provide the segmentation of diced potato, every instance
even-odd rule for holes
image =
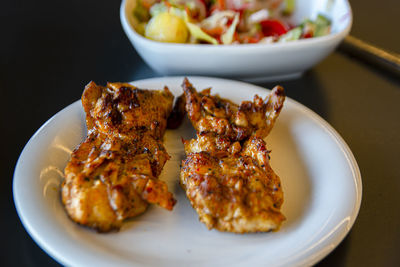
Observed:
[[[166,13],[161,13],[152,18],[148,23],[145,30],[145,37],[153,40],[162,42],[181,43],[185,43],[188,38],[188,30],[184,21],[179,17],[175,15],[164,12]]]

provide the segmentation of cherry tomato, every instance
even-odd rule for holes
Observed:
[[[268,19],[260,22],[262,29],[263,34],[266,36],[279,36],[286,33],[288,31],[288,27],[284,25],[281,21],[273,19]]]

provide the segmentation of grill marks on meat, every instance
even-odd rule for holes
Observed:
[[[253,101],[244,101],[239,106],[226,99],[210,95],[210,88],[198,93],[186,78],[182,85],[186,102],[185,108],[192,123],[197,132],[197,138],[184,142],[186,157],[182,162],[180,181],[192,206],[199,215],[199,219],[210,229],[215,228],[219,230],[239,233],[278,230],[285,217],[281,214],[280,209],[283,202],[283,194],[279,177],[274,172],[269,163],[269,151],[264,140],[272,128],[282,108],[285,96],[282,87],[276,86],[265,100],[256,95]]]
[[[126,218],[133,217],[144,212],[150,202],[156,204],[171,211],[176,201],[163,181],[157,180],[169,156],[162,143],[162,138],[167,125],[167,119],[172,110],[173,96],[167,88],[162,91],[153,91],[139,89],[129,84],[121,83],[108,83],[106,87],[99,86],[92,82],[86,86],[82,98],[82,104],[86,113],[86,122],[88,130],[88,136],[73,152],[70,160],[65,169],[65,179],[62,185],[62,200],[71,219],[80,224],[94,228],[101,232],[119,229]]]

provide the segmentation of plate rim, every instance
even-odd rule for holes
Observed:
[[[350,216],[350,220],[347,228],[329,238],[332,239],[328,249],[322,249],[328,246],[327,244],[318,246],[309,256],[302,260],[301,265],[313,265],[317,263],[334,250],[343,240],[351,230],[359,213],[362,200],[362,182],[360,169],[354,156],[348,145],[338,132],[325,120],[315,112],[306,106],[291,98],[287,97],[286,101],[290,102],[307,117],[311,119],[329,134],[330,138],[335,141],[336,145],[345,157],[352,174],[352,181],[354,181],[355,191],[355,201]],[[55,120],[62,114],[70,109],[73,109],[80,104],[80,99],[65,107],[56,113],[43,124],[32,136],[26,144],[20,154],[14,170],[12,186],[14,203],[18,215],[25,229],[32,238],[41,248],[44,251],[55,260],[63,264],[70,265],[79,265],[79,261],[72,259],[68,259],[46,242],[46,238],[42,237],[32,226],[23,211],[18,189],[15,185],[18,183],[18,179],[22,179],[19,174],[23,165],[21,163],[27,151],[42,132],[44,128],[48,126],[51,122]],[[228,79],[203,76],[187,76],[191,80],[205,80],[211,83],[215,80],[221,82],[226,82],[238,84],[241,86],[249,86],[256,90],[267,89],[260,86],[240,81]],[[169,76],[167,77],[157,77],[137,80],[129,83],[154,83],[163,81],[166,85],[169,81],[181,80],[186,76]],[[286,264],[293,263],[297,263],[289,260]]]

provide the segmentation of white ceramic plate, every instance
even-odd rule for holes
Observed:
[[[167,163],[160,178],[166,181],[178,200],[174,210],[170,212],[156,206],[151,206],[146,213],[125,223],[120,232],[103,234],[81,227],[69,220],[60,201],[60,184],[65,166],[72,150],[85,136],[84,114],[80,102],[76,102],[59,112],[38,130],[25,147],[16,166],[13,188],[16,207],[24,226],[36,242],[49,254],[62,264],[74,266],[277,266],[310,265],[316,263],[334,249],[346,235],[355,221],[361,202],[361,178],[357,164],[349,148],[338,134],[330,125],[309,109],[291,99],[287,99],[283,110],[273,130],[266,140],[271,152],[271,165],[281,178],[285,197],[283,212],[287,218],[279,232],[240,235],[209,230],[201,223],[178,184],[179,165],[184,155],[180,137],[190,138],[195,133],[187,120],[179,129],[166,131],[165,145],[172,158]],[[199,89],[212,86],[212,91],[237,102],[250,99],[255,93],[263,97],[269,93],[265,89],[241,82],[203,77],[190,77],[191,82]],[[181,93],[182,76],[138,81],[132,83],[142,88],[157,89],[167,85],[176,96]]]

